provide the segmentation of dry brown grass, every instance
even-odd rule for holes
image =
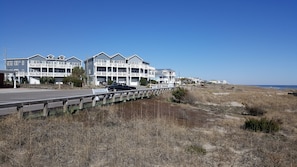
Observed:
[[[15,115],[0,119],[0,166],[137,166],[295,166],[297,158],[296,134],[297,130],[297,98],[289,95],[282,91],[238,86],[210,86],[206,88],[191,87],[191,95],[196,101],[194,105],[184,104],[175,104],[170,102],[170,93],[155,98],[129,102],[90,110],[81,111],[74,115],[67,115],[42,119],[18,120]],[[267,111],[264,117],[281,119],[283,123],[280,131],[273,134],[259,133],[247,131],[241,128],[247,116],[241,114],[245,108],[233,105],[242,103],[260,107]]]

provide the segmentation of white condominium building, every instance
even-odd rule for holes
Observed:
[[[158,83],[174,84],[175,82],[176,74],[174,70],[170,69],[157,69],[156,72],[156,81],[160,82]]]
[[[40,78],[43,77],[51,77],[55,79],[55,82],[62,82],[63,78],[68,76],[71,75],[73,67],[80,67],[82,66],[82,61],[79,59],[75,57],[71,57],[66,59],[65,56],[58,56],[56,59],[53,55],[49,55],[46,57],[44,57],[38,54],[37,54],[27,58],[12,58],[6,59],[6,69],[8,70],[12,70],[17,71],[16,74],[16,78],[19,82],[25,78],[29,81],[30,84],[40,84]]]
[[[95,85],[103,84],[109,82],[107,81],[112,81],[129,85],[137,86],[142,78],[148,80],[155,78],[155,68],[150,66],[149,63],[145,62],[142,58],[136,55],[131,56],[127,58],[118,53],[112,56],[110,56],[103,52],[101,52],[84,61],[86,71],[89,83],[93,83]]]

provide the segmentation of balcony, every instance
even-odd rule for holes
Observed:
[[[95,75],[100,76],[106,76],[106,72],[97,71],[96,73],[95,71]]]
[[[69,63],[64,64],[63,62],[62,64],[56,63],[34,63],[30,62],[29,65],[29,67],[33,67],[37,68],[35,67],[46,68],[50,68],[48,67],[53,68],[53,67],[57,68],[72,68],[76,66],[72,65]]]
[[[42,72],[29,72],[28,74],[31,76],[41,76]]]
[[[103,67],[110,66],[110,63],[108,62],[102,62],[98,61],[100,62],[94,62],[94,66],[102,66]]]
[[[28,74],[25,72],[17,72],[16,75],[16,76],[20,77],[18,76],[26,76]]]
[[[140,74],[138,73],[131,73],[131,77],[140,77]]]
[[[126,72],[119,72],[115,74],[119,75],[118,76],[122,77],[126,77],[128,73]]]
[[[110,63],[110,66],[113,67],[117,67],[124,68],[122,67],[126,68],[127,66],[127,64],[123,63]]]
[[[54,72],[56,73],[50,72],[29,72],[28,74],[29,76],[42,77],[66,77],[71,75],[71,73],[62,73]],[[21,76],[23,75],[18,75]],[[27,74],[26,72],[25,74]]]
[[[33,62],[29,63],[29,67],[45,67],[48,65],[45,63],[31,63]]]

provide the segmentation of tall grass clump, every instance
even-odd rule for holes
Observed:
[[[241,103],[245,106],[246,112],[247,113],[243,113],[246,115],[257,116],[263,116],[266,112],[262,107],[256,106],[251,106],[245,103]]]
[[[260,120],[258,119],[250,118],[245,121],[244,129],[251,130],[256,132],[258,131],[267,133],[271,133],[276,132],[280,130],[280,126],[281,122],[278,120],[270,119],[272,120],[270,120],[266,118],[261,118]]]
[[[198,145],[191,145],[187,147],[186,147],[185,151],[192,154],[205,155],[206,155],[206,148],[205,150],[202,146]]]

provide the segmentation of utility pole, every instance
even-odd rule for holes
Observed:
[[[3,53],[4,60],[3,58],[4,65],[4,69],[5,71],[7,67],[6,66],[7,53],[7,49],[5,47],[4,50],[4,55]],[[7,73],[4,72],[4,81],[8,80],[7,79]]]
[[[7,54],[7,50],[8,49],[4,48],[4,70],[6,70],[6,64]]]

